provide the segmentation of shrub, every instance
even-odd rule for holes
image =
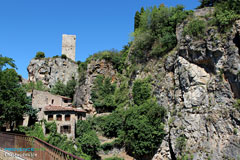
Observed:
[[[78,121],[76,125],[76,139],[78,137],[82,137],[84,133],[91,131],[91,126],[89,122],[87,121]]]
[[[31,91],[35,89],[36,90],[44,91],[48,91],[49,89],[44,85],[42,81],[38,81],[36,82],[31,82],[24,84],[23,83],[23,87],[27,92],[30,91]]]
[[[124,143],[126,147],[126,151],[137,159],[148,159],[152,157],[155,153],[162,141],[165,135],[164,130],[163,120],[165,115],[166,115],[166,110],[162,107],[157,104],[156,100],[150,99],[145,102],[146,103],[139,105],[141,106],[135,106],[131,108],[127,111],[126,116],[123,127],[123,133],[124,131],[122,138],[124,138]]]
[[[198,38],[203,38],[204,32],[205,34],[206,25],[205,21],[197,19],[194,19],[190,21],[184,28],[184,35],[188,35]]]
[[[177,42],[176,35],[175,36],[176,28],[177,24],[181,23],[191,12],[189,11],[184,11],[184,7],[179,5],[175,7],[168,8],[161,4],[158,8],[156,6],[147,9],[139,14],[137,20],[138,25],[133,34],[134,35],[134,39],[132,47],[130,60],[133,62],[139,60],[143,62],[147,61],[149,57],[161,57],[176,46]],[[140,15],[140,20],[139,18]]]
[[[151,97],[151,92],[152,88],[150,82],[150,78],[148,78],[141,80],[137,80],[134,82],[133,89],[133,98],[134,102],[136,105],[140,105],[142,104]]]
[[[36,53],[35,59],[38,59],[45,58],[45,53],[44,52],[40,52],[40,51]]]
[[[53,56],[53,58],[59,58],[59,55],[55,55],[57,56]]]
[[[132,50],[131,52],[133,56],[134,57],[130,57],[131,61],[135,62],[135,58],[142,60],[146,60],[146,57],[150,56],[148,55],[147,54],[151,48],[153,43],[154,43],[154,40],[152,36],[150,31],[147,31],[139,34],[138,35],[135,39],[132,46]]]
[[[240,113],[240,99],[236,100],[236,103],[234,104],[234,108],[236,108]]]
[[[67,56],[64,54],[62,54],[61,57],[63,59],[67,59]]]
[[[234,128],[233,132],[236,136],[238,132],[238,129],[236,128]]]
[[[66,85],[61,82],[62,81],[57,81],[53,87],[51,88],[50,92],[53,94],[64,96],[66,96],[72,98],[73,98],[75,91],[76,84],[76,80],[74,78],[70,80],[69,80]]]
[[[100,117],[98,118],[99,126],[103,132],[103,134],[107,137],[116,137],[120,134],[119,133],[122,129],[123,122],[124,118],[124,116],[122,112],[113,112],[112,114],[102,117]]]
[[[232,25],[234,21],[240,18],[239,14],[238,16],[233,10],[218,9],[220,10],[217,10],[215,14],[216,14],[215,19],[216,23],[215,25],[219,26],[220,31],[223,32],[227,31]],[[222,8],[220,7],[219,7],[217,8]]]
[[[114,99],[114,93],[116,88],[116,84],[115,83],[111,83],[111,78],[109,77],[104,77],[104,75],[98,75],[95,80],[94,83],[94,85],[92,91],[92,95],[91,93],[93,103],[95,108],[96,108],[98,112],[103,112],[115,110],[116,106]]]
[[[91,130],[92,131],[89,131],[85,133],[83,133],[82,137],[76,139],[78,143],[78,145],[82,148],[83,152],[89,155],[94,158],[95,157],[97,157],[97,153],[100,148],[100,142],[97,136],[95,131]]]
[[[186,136],[184,135],[180,135],[176,140],[176,146],[175,146],[178,151],[183,152],[185,150],[186,146]]]

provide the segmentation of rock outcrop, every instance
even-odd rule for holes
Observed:
[[[178,48],[176,52],[166,58],[164,70],[165,77],[162,81],[162,88],[155,87],[155,94],[158,98],[159,104],[166,107],[169,111],[168,122],[165,129],[168,134],[165,138],[153,160],[174,159],[180,156],[187,155],[195,160],[200,159],[209,159],[213,160],[230,159],[236,159],[240,158],[240,113],[234,108],[235,98],[239,98],[240,92],[240,84],[239,77],[240,65],[239,46],[240,42],[238,38],[239,32],[240,21],[237,21],[230,32],[226,35],[226,39],[220,38],[221,36],[216,29],[212,28],[208,29],[207,36],[204,40],[195,40],[189,36],[183,37],[181,33],[177,33],[178,37]],[[178,27],[177,31],[183,31]]]
[[[88,64],[86,74],[85,72],[85,77],[80,80],[80,83],[76,89],[75,95],[74,96],[74,100],[73,104],[86,110],[89,114],[93,114],[97,112],[93,106],[93,102],[91,100],[91,90],[93,86],[94,81],[97,75],[102,74],[108,77],[111,77],[114,82],[116,78],[116,72],[113,68],[113,67],[112,63],[108,62],[105,60],[98,60],[96,61],[92,61]]]
[[[43,84],[50,88],[58,81],[60,81],[64,83],[65,84],[74,77],[77,81],[79,79],[78,74],[78,65],[74,62],[68,59],[58,58],[44,58],[40,59],[32,59],[27,69],[28,71],[29,76],[28,81],[33,82],[39,81],[39,80],[43,82]]]

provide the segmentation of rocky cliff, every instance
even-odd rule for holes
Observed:
[[[50,88],[58,81],[60,81],[64,83],[65,84],[74,77],[74,78],[78,80],[79,79],[78,74],[78,65],[74,62],[68,59],[60,58],[43,58],[41,59],[32,59],[27,69],[28,71],[29,76],[28,81],[32,82],[41,81],[48,87]]]
[[[177,34],[178,43],[175,49],[162,58],[158,59],[151,59],[146,63],[140,65],[134,75],[130,79],[129,85],[134,81],[151,75],[153,79],[154,94],[157,98],[159,104],[165,107],[168,111],[165,128],[167,135],[152,160],[175,159],[181,155],[186,155],[194,160],[201,159],[210,159],[214,160],[225,159],[235,159],[240,158],[240,113],[234,107],[236,99],[240,97],[240,82],[239,78],[240,68],[240,21],[235,22],[230,32],[223,35],[216,28],[212,27],[207,28],[204,38],[200,39],[196,39],[188,35],[183,36],[183,28],[188,23],[187,19],[185,22],[178,26],[176,36]],[[100,61],[93,61],[88,64],[85,79],[78,87],[74,98],[76,106],[81,106],[90,113],[96,113],[91,100],[91,89],[93,85],[94,78],[99,74],[106,74],[114,78],[117,72],[113,68],[111,63],[102,60]],[[195,11],[194,16],[206,17],[213,9],[204,9]],[[132,65],[129,61],[127,65]]]
[[[113,65],[109,62],[103,59],[103,60],[92,61],[88,64],[87,69],[84,76],[80,82],[77,88],[74,96],[74,100],[73,104],[80,107],[84,108],[88,113],[92,114],[96,113],[96,109],[93,106],[93,104],[91,100],[91,90],[93,86],[94,81],[97,75],[102,74],[103,74],[106,76],[112,77],[112,80],[114,80],[116,76],[116,72],[113,68]]]
[[[183,37],[182,32],[184,25],[179,26],[177,30],[178,40],[178,45],[176,51],[172,54],[167,56],[165,60],[164,66],[160,66],[160,70],[164,76],[159,85],[155,85],[155,94],[158,98],[159,105],[166,106],[169,112],[168,117],[168,123],[165,129],[168,134],[165,138],[153,160],[174,159],[183,153],[194,159],[212,159],[216,160],[223,159],[235,159],[240,158],[240,136],[239,132],[240,126],[240,113],[234,108],[235,98],[239,98],[239,76],[240,66],[239,45],[240,21],[236,21],[230,32],[223,38],[216,28],[207,28],[205,39],[197,40],[187,35]]]

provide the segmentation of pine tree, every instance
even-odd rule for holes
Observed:
[[[135,15],[134,22],[134,32],[138,27],[139,29],[140,21],[140,13],[137,11]]]

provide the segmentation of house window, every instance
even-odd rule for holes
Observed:
[[[52,99],[52,105],[54,103],[54,99]]]
[[[68,103],[68,100],[67,99],[63,99],[64,104],[65,103]]]
[[[71,126],[67,125],[65,126],[61,126],[60,129],[60,133],[67,133],[67,134],[71,133]]]
[[[70,121],[70,115],[65,115],[65,121]]]
[[[48,115],[48,121],[52,121],[53,119],[53,115]]]
[[[45,130],[46,134],[49,134],[50,132],[49,128],[46,128]]]
[[[57,121],[62,121],[62,115],[57,115]]]

